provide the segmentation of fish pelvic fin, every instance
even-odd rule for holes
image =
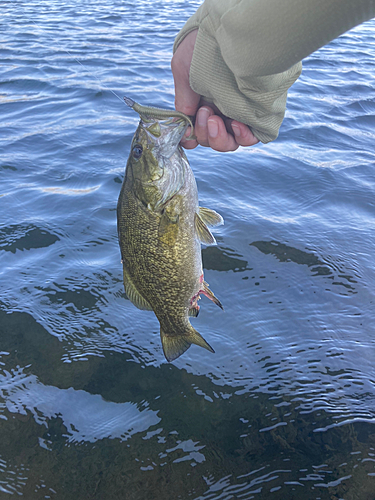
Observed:
[[[169,334],[165,332],[161,328],[160,332],[163,350],[166,359],[169,362],[173,361],[179,357],[189,348],[191,344],[195,344],[204,348],[213,353],[215,352],[213,349],[197,331],[189,324],[186,330],[180,334]]]

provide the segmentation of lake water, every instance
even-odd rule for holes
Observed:
[[[375,21],[366,22],[305,60],[303,75],[290,91],[287,115],[276,142],[223,155],[201,147],[187,153],[196,178],[202,204],[221,213],[226,223],[214,232],[219,245],[202,249],[206,279],[224,306],[225,313],[203,297],[200,315],[192,323],[215,349],[215,355],[195,346],[173,364],[166,363],[161,348],[158,322],[152,313],[136,309],[124,295],[116,225],[116,206],[130,145],[139,118],[121,100],[125,94],[142,103],[173,108],[174,94],[170,65],[174,36],[200,3],[193,1],[1,1],[0,88],[0,499],[22,495],[27,499],[176,499],[375,500],[375,146]]]

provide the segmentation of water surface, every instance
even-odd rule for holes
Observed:
[[[287,115],[276,142],[223,155],[201,147],[187,153],[198,182],[201,204],[222,213],[226,223],[214,233],[219,245],[202,249],[206,279],[225,307],[224,313],[204,298],[194,326],[216,350],[214,355],[194,346],[172,365],[165,362],[159,338],[159,324],[152,313],[137,310],[124,295],[116,226],[116,204],[137,116],[120,101],[124,94],[145,104],[173,108],[173,82],[169,68],[174,37],[200,2],[38,1],[1,1],[0,90],[0,263],[0,498],[22,495],[28,499],[56,498],[145,499],[318,499],[373,500],[375,488],[375,374],[374,308],[375,184],[374,21],[363,24],[306,59],[302,76],[290,91]]]

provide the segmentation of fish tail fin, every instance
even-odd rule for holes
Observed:
[[[215,352],[213,349],[197,331],[189,324],[189,326],[185,331],[180,334],[168,334],[163,331],[163,329],[160,330],[162,344],[165,357],[170,362],[176,359],[180,356],[189,348],[191,344],[195,344],[204,348],[213,353]]]

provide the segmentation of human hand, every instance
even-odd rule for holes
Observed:
[[[191,116],[196,116],[194,131],[196,138],[187,140],[189,133],[189,129],[180,143],[187,149],[193,149],[199,144],[221,152],[234,151],[240,146],[252,146],[259,142],[247,125],[224,116],[212,103],[208,103],[203,100],[200,95],[196,93],[191,89],[189,81],[190,68],[193,55],[193,52],[198,30],[194,30],[187,35],[178,47],[172,59],[171,64],[175,87],[175,109]]]

